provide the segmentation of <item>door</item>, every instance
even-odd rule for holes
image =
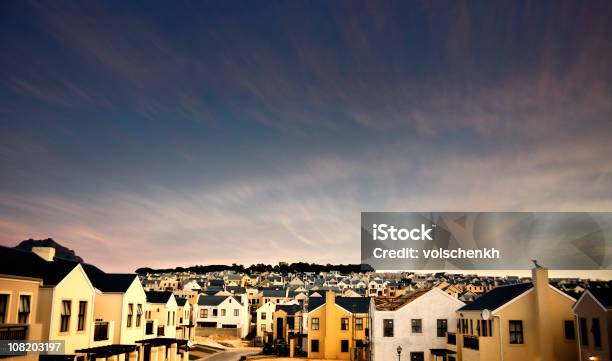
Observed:
[[[284,319],[279,317],[277,320],[276,325],[277,339],[284,339],[285,332],[284,331]]]

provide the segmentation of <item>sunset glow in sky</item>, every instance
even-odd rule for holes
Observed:
[[[14,246],[22,239],[51,237],[107,271],[131,271],[140,266],[163,267],[218,263],[276,263],[280,261],[359,263],[360,211],[612,211],[612,1],[463,2],[459,1],[227,1],[163,2],[137,5],[113,0],[98,3],[5,1],[0,3],[0,244]]]

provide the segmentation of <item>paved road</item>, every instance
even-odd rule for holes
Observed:
[[[217,353],[205,358],[206,361],[239,361],[240,357],[244,355],[256,354],[260,352],[260,349],[253,348],[253,349],[229,350],[224,351]]]

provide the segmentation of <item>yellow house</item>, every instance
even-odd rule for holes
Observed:
[[[549,284],[547,269],[538,267],[532,270],[532,282],[498,287],[458,310],[457,335],[449,334],[450,350],[456,350],[456,354],[449,354],[446,360],[469,361],[523,361],[576,361],[576,339],[565,330],[573,327],[572,306],[575,300]]]
[[[365,360],[368,354],[368,326],[370,298],[346,297],[336,297],[333,292],[327,291],[324,297],[310,297],[308,304],[307,328],[308,358],[320,359]]]

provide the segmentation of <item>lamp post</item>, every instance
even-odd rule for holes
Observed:
[[[398,346],[396,350],[397,352],[398,357],[398,361],[402,361],[400,360],[402,349],[402,347],[400,346]]]

